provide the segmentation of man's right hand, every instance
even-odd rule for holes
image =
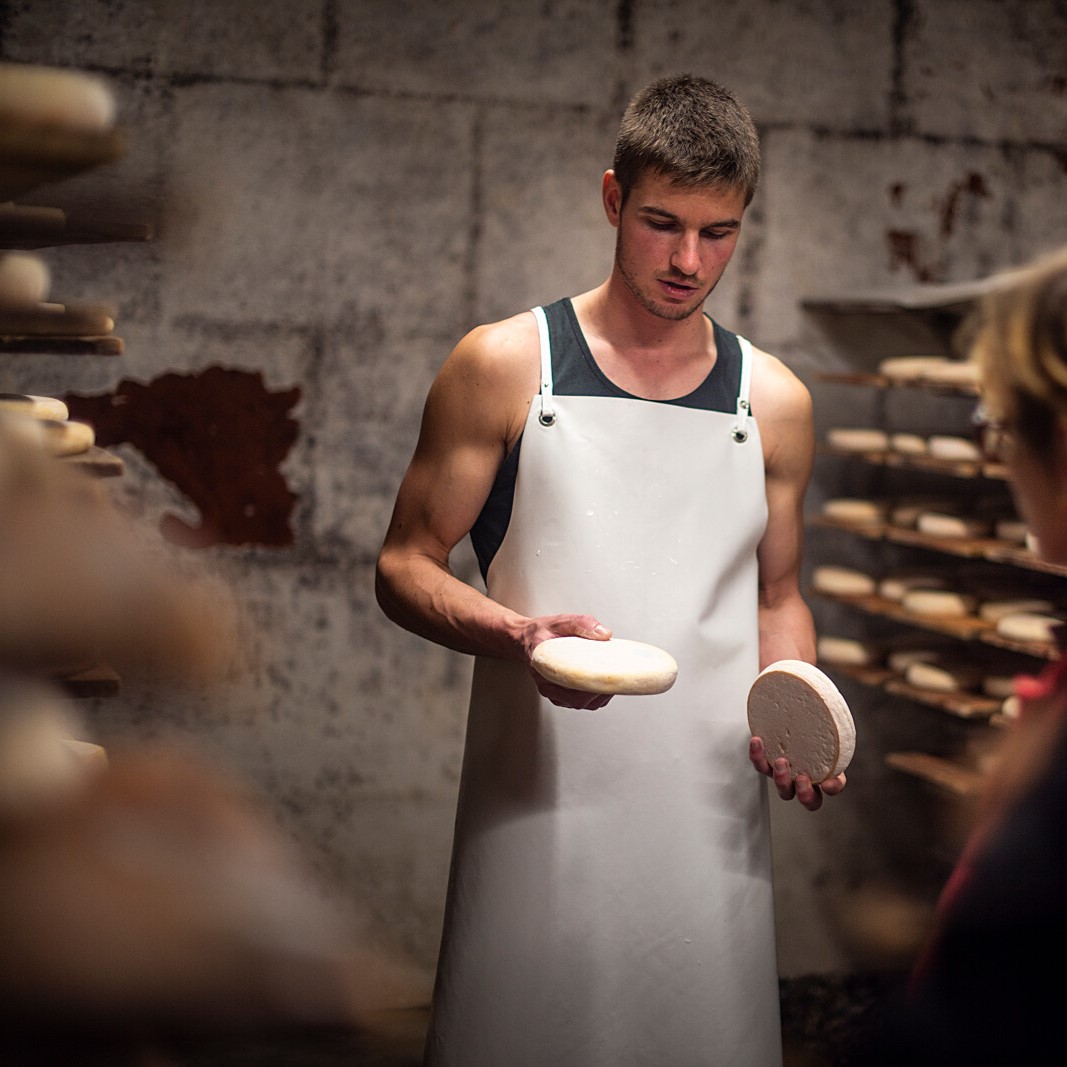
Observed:
[[[546,640],[559,637],[574,636],[601,641],[611,639],[611,631],[602,625],[594,616],[562,614],[530,619],[522,634],[522,643],[527,665],[541,695],[557,706],[585,710],[596,710],[606,705],[611,699],[611,695],[567,688],[551,681],[538,673],[531,665],[533,653],[537,646]]]

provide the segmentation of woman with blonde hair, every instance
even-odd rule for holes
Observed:
[[[1044,1054],[1063,1054],[1063,973],[1058,966],[1067,956],[1067,659],[1061,656],[1037,676],[1016,679],[1021,714],[1010,728],[979,806],[967,845],[939,900],[935,930],[914,972],[906,997],[887,1015],[862,1063],[1012,1063]],[[1044,561],[1067,566],[1067,253],[1066,249],[1040,259],[985,298],[968,327],[968,348],[980,371],[982,400],[977,413],[987,443],[1005,463],[1017,507]]]

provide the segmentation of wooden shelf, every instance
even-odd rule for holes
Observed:
[[[125,346],[122,338],[115,335],[88,337],[59,336],[55,337],[37,335],[33,336],[0,336],[0,354],[50,355],[71,356],[119,356],[123,354]]]
[[[816,381],[826,383],[873,387],[882,389],[901,388],[916,388],[942,395],[950,395],[972,399],[980,395],[977,385],[936,381],[919,377],[911,378],[891,377],[877,373],[819,372],[814,375]]]
[[[817,446],[817,454],[856,459],[870,464],[898,469],[940,474],[963,479],[983,478],[1000,481],[1006,480],[1007,474],[1005,465],[996,461],[980,460],[967,461],[947,460],[920,454],[903,453],[891,450],[863,451],[839,448],[824,442]]]
[[[69,178],[82,172],[119,160],[125,153],[127,141],[124,131],[112,129],[97,132],[70,129],[44,124],[19,122],[9,118],[0,123],[0,201],[13,200],[42,185]]]
[[[1005,650],[1044,660],[1058,659],[1058,650],[1052,642],[1020,642],[1007,639],[996,633],[995,626],[985,620],[973,617],[924,616],[907,611],[898,603],[876,595],[864,596],[843,596],[812,589],[811,595],[858,610],[871,615],[892,620],[913,627],[963,641],[974,641]]]
[[[63,245],[120,242],[143,242],[151,239],[151,226],[141,223],[70,216],[61,208],[9,203],[0,204],[0,249],[13,250],[30,250]]]
[[[989,719],[1000,712],[1002,701],[979,693],[961,691],[947,692],[912,686],[898,673],[884,667],[847,665],[820,661],[821,668],[831,675],[836,674],[851,678],[861,684],[887,692],[964,719]]]
[[[118,477],[124,473],[125,467],[122,458],[93,445],[87,452],[61,457],[61,462],[72,464],[88,473],[98,477]]]
[[[998,564],[1004,564],[1020,569],[1067,578],[1067,567],[1046,562],[1024,547],[995,539],[935,537],[911,528],[899,527],[886,523],[858,525],[846,523],[819,515],[807,517],[806,523],[813,527],[831,529],[870,540],[882,540],[896,544],[929,550],[965,559],[979,559]]]
[[[60,676],[55,680],[68,695],[77,698],[109,697],[119,694],[121,687],[121,682],[118,674],[109,665],[99,664],[90,668]]]
[[[967,798],[972,797],[980,791],[985,778],[978,772],[949,760],[926,753],[913,751],[889,752],[884,759],[887,766],[932,784],[958,797]]]

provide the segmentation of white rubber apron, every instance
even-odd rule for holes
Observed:
[[[766,788],[747,759],[746,693],[758,670],[756,548],[767,518],[759,431],[747,408],[750,347],[742,340],[745,367],[736,415],[632,399],[552,395],[546,331],[542,325],[543,383],[524,429],[511,523],[487,576],[490,596],[527,615],[591,612],[620,636],[668,648],[680,664],[677,683],[663,696],[615,697],[602,711],[561,709],[540,698],[525,668],[509,662],[476,660],[443,939],[427,1048],[427,1064],[461,1067],[773,1066],[782,1062]]]

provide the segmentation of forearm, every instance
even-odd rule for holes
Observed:
[[[524,661],[523,634],[530,620],[504,607],[453,575],[447,566],[424,555],[384,551],[379,559],[375,583],[376,596],[381,609],[393,622],[417,635],[463,653]]]
[[[762,596],[759,607],[759,640],[760,670],[779,659],[797,659],[814,664],[816,657],[816,636],[811,611],[799,591],[773,598]]]

